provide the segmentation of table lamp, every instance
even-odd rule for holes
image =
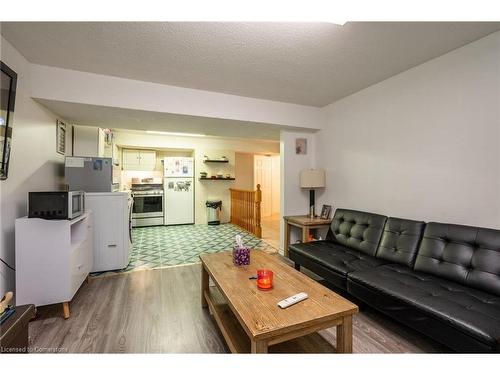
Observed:
[[[315,188],[321,188],[325,187],[325,171],[320,169],[309,169],[300,171],[300,187],[310,189],[310,194],[309,215],[312,220],[315,216]]]

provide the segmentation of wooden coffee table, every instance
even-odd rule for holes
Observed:
[[[208,306],[232,353],[267,353],[270,346],[280,343],[305,340],[311,335],[319,336],[316,332],[333,326],[337,327],[337,338],[336,353],[352,353],[352,316],[357,313],[359,307],[284,263],[277,255],[270,255],[258,250],[251,250],[251,265],[238,267],[233,265],[231,252],[225,252],[200,255],[202,266],[201,288],[202,307]],[[256,280],[248,280],[260,268],[270,269],[274,272],[273,289],[268,291],[257,290]],[[300,292],[306,292],[310,298],[283,310],[277,306],[277,302]],[[215,286],[209,287],[209,277],[213,280]]]

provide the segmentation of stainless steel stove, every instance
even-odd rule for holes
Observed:
[[[164,196],[163,184],[155,184],[144,183],[140,184],[133,184],[131,189],[132,191],[132,196],[134,199],[134,203],[132,215],[132,227],[138,227],[164,225],[164,216],[163,212],[164,202],[163,200]]]

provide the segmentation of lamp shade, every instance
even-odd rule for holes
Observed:
[[[325,171],[320,169],[309,169],[300,171],[300,188],[318,188],[325,187]]]

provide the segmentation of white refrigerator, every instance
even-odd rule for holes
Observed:
[[[194,158],[190,157],[164,157],[164,197],[165,205],[164,209],[165,221],[165,225],[188,224],[194,224]]]

